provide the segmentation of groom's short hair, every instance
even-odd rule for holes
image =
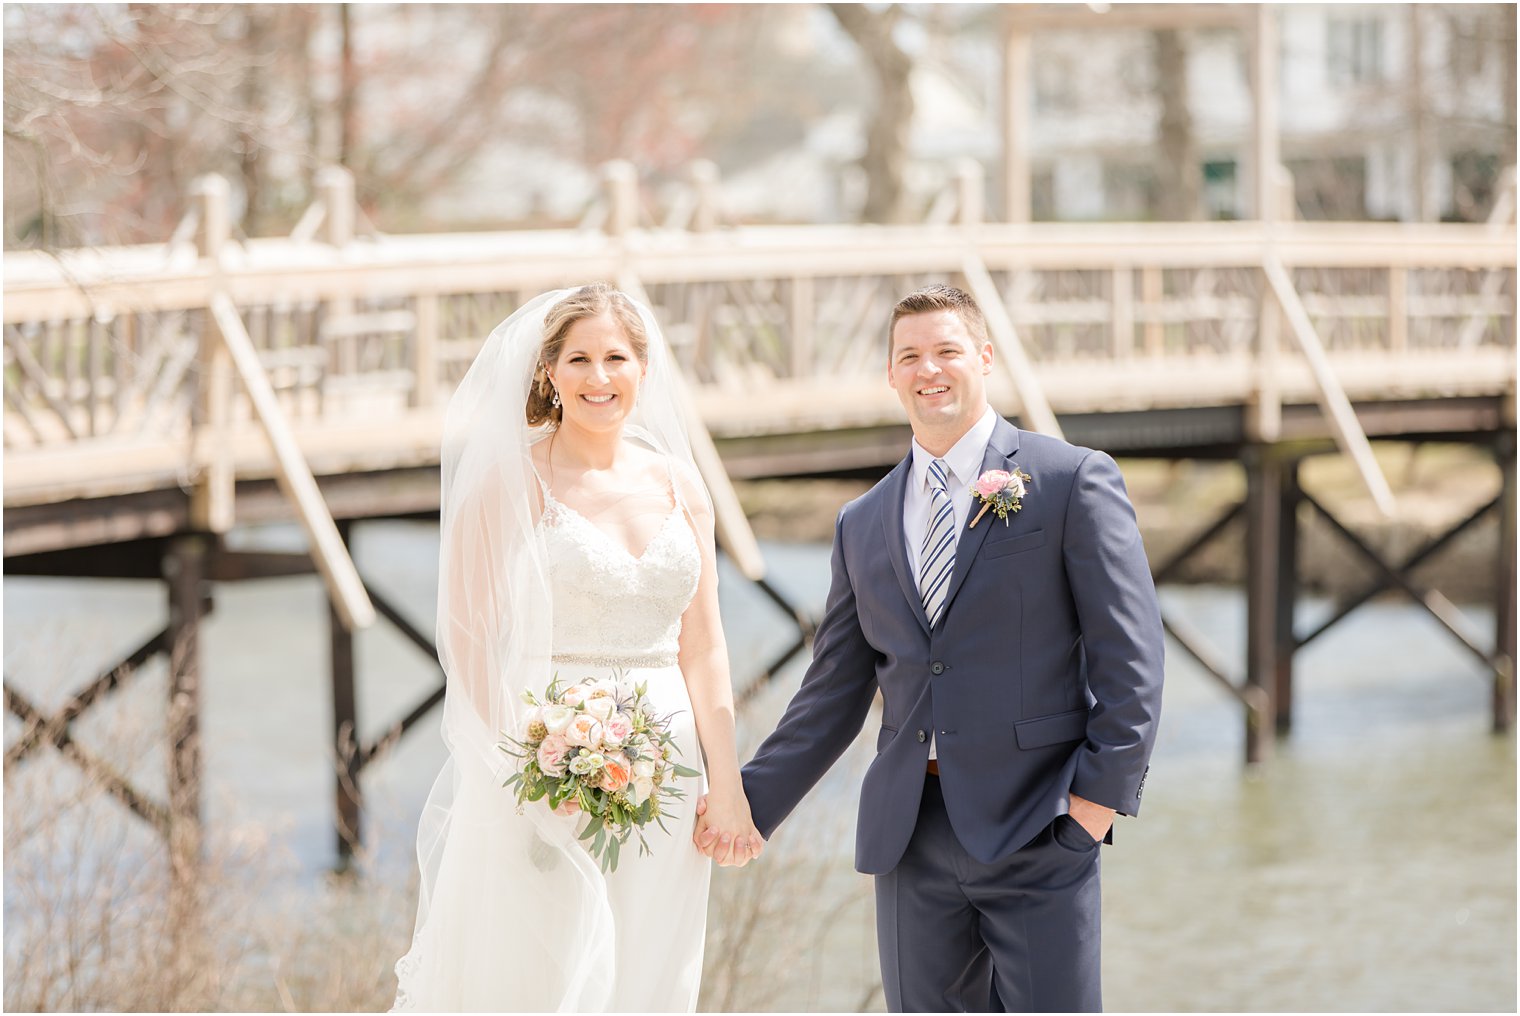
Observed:
[[[896,324],[904,317],[944,310],[951,311],[961,320],[974,342],[979,347],[989,339],[985,319],[978,305],[970,295],[957,287],[936,283],[921,288],[903,297],[894,307],[889,326],[888,337],[888,352],[890,358]]]

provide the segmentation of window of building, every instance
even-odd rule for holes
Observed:
[[[1074,83],[1076,76],[1068,58],[1063,54],[1043,51],[1034,58],[1032,71],[1033,83],[1033,106],[1037,113],[1057,114],[1073,111],[1078,105]]]
[[[1358,156],[1335,156],[1284,160],[1284,165],[1293,176],[1296,206],[1300,215],[1309,220],[1344,220],[1360,221],[1369,218],[1367,203],[1367,167],[1365,158]]]
[[[1159,200],[1159,184],[1154,167],[1150,164],[1108,160],[1103,164],[1104,200],[1103,219],[1129,221],[1143,220],[1154,217]]]
[[[1480,76],[1491,59],[1490,55],[1502,52],[1499,42],[1503,36],[1503,22],[1497,22],[1485,9],[1476,11],[1459,8],[1424,11],[1425,17],[1444,21],[1448,52],[1447,64],[1453,76],[1462,81]],[[1515,36],[1511,27],[1509,38],[1512,43]]]
[[[1031,219],[1038,221],[1050,221],[1056,218],[1054,170],[1048,166],[1031,169],[1030,187]]]
[[[1452,192],[1449,210],[1442,217],[1451,221],[1484,221],[1492,209],[1497,195],[1497,184],[1500,173],[1500,159],[1496,153],[1467,150],[1454,154],[1451,159]]]
[[[1349,18],[1330,18],[1327,22],[1327,66],[1329,79],[1336,84],[1363,84],[1383,81],[1385,77],[1383,54],[1383,21],[1380,17],[1361,16]]]
[[[1237,182],[1237,164],[1232,160],[1206,162],[1203,165],[1203,200],[1207,216],[1211,219],[1236,219],[1240,218],[1239,196]]]

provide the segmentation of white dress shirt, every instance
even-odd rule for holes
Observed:
[[[942,457],[948,469],[948,490],[955,519],[955,538],[957,543],[967,524],[972,503],[969,487],[980,475],[986,449],[996,424],[996,413],[989,407],[975,425]],[[929,484],[929,467],[935,457],[914,438],[912,445],[912,468],[905,491],[903,511],[904,532],[910,572],[916,584],[922,543],[928,525],[932,503]]]
[[[958,547],[959,539],[967,524],[972,503],[969,487],[980,475],[986,449],[995,428],[997,416],[989,406],[983,416],[942,458],[948,470],[947,485],[955,521],[955,539]],[[904,532],[909,568],[916,588],[921,548],[929,521],[932,501],[929,483],[929,467],[936,457],[924,448],[915,438],[912,443],[912,465],[905,491],[903,508]],[[936,745],[931,731],[929,759],[937,759]]]

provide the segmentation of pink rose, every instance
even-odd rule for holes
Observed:
[[[990,470],[983,473],[977,480],[973,486],[973,490],[984,498],[990,498],[1007,487],[1014,478],[1012,473],[1001,470]]]
[[[581,809],[578,801],[574,796],[563,801],[558,807],[554,809],[555,813],[565,816],[574,816],[580,813]]]
[[[557,777],[564,775],[570,745],[561,734],[549,734],[538,748],[537,758],[540,769],[547,775]]]
[[[611,743],[620,744],[632,734],[633,727],[632,722],[626,714],[618,712],[608,718],[604,724],[606,740]]]
[[[578,714],[571,722],[565,730],[563,736],[566,741],[573,745],[595,748],[600,746],[604,735],[602,724],[594,717],[588,714]]]
[[[586,690],[583,686],[577,685],[567,689],[561,696],[561,700],[564,705],[574,708],[581,706],[587,697]]]

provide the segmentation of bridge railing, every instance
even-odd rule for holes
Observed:
[[[1513,391],[1516,293],[1515,226],[1293,223],[1247,223],[743,227],[705,232],[629,229],[617,234],[576,230],[355,239],[336,245],[315,240],[259,239],[221,245],[214,256],[180,245],[5,255],[4,392],[7,503],[76,485],[76,495],[129,482],[138,485],[205,467],[195,433],[216,415],[219,442],[242,471],[268,469],[246,393],[234,382],[219,407],[208,405],[210,302],[220,292],[231,298],[296,437],[340,470],[394,451],[420,461],[436,449],[438,411],[492,326],[541,289],[631,273],[644,283],[714,433],[794,426],[799,417],[840,423],[895,411],[882,381],[889,310],[903,293],[930,280],[959,280],[968,253],[985,265],[1056,412],[1238,401],[1262,384],[1265,255],[1280,257],[1331,360],[1355,398],[1395,397],[1422,386],[1456,393]],[[1302,397],[1310,375],[1286,343],[1274,368],[1288,397]],[[852,408],[844,392],[875,392]]]

